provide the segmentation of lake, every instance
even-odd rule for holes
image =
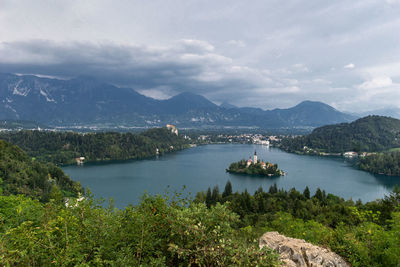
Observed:
[[[290,189],[294,187],[302,192],[307,185],[313,194],[318,187],[328,192],[348,199],[368,201],[380,198],[389,193],[396,183],[400,183],[400,178],[373,175],[352,167],[352,163],[341,158],[334,158],[299,155],[288,153],[276,148],[258,145],[236,144],[217,144],[196,147],[151,159],[108,163],[100,163],[86,164],[82,166],[67,166],[62,168],[73,180],[80,181],[83,186],[89,188],[96,197],[113,198],[117,207],[122,208],[129,204],[137,204],[141,196],[145,191],[150,194],[162,194],[168,191],[180,191],[185,186],[184,194],[192,193],[193,197],[197,192],[218,185],[221,193],[227,181],[231,181],[234,191],[243,191],[247,189],[251,194],[261,186],[265,191],[276,182],[278,188]],[[285,176],[276,178],[254,177],[231,174],[224,172],[230,163],[245,159],[253,155],[256,149],[259,159],[273,163],[277,163],[279,168],[287,172]]]

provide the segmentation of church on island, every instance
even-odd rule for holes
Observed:
[[[245,167],[248,167],[252,165],[259,164],[261,164],[261,166],[264,170],[265,168],[266,170],[267,166],[266,162],[262,161],[259,161],[258,158],[256,151],[255,151],[253,156],[253,160],[252,160],[250,155],[248,162],[247,160],[247,166]],[[269,163],[268,166],[269,167],[273,165],[274,164]]]
[[[227,172],[237,174],[242,174],[255,176],[259,176],[278,177],[284,175],[284,173],[282,170],[278,169],[278,165],[263,161],[258,159],[257,152],[255,151],[252,160],[251,156],[247,161],[245,159],[239,160],[241,161],[231,163],[228,169],[226,169]]]

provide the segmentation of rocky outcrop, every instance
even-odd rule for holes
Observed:
[[[325,248],[319,247],[299,239],[291,238],[281,235],[277,232],[267,232],[260,238],[259,243],[260,248],[266,246],[274,250],[280,254],[280,258],[284,264],[284,266],[295,267],[315,267],[319,266],[330,267],[338,267],[351,266],[344,261],[341,257]]]

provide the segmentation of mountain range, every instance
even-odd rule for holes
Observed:
[[[0,78],[0,119],[28,120],[53,126],[106,124],[111,125],[126,125],[144,127],[160,126],[169,123],[182,127],[250,127],[268,129],[287,128],[316,127],[327,124],[349,122],[357,118],[354,115],[343,113],[321,102],[305,101],[291,108],[283,109],[264,110],[259,108],[245,107],[241,108],[225,103],[218,106],[203,96],[191,93],[182,93],[165,100],[158,100],[143,95],[130,88],[119,87],[88,77],[80,77],[68,80],[52,79],[28,75],[18,75],[1,73]]]

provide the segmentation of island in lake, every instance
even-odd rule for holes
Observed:
[[[251,175],[262,176],[275,177],[284,175],[284,172],[282,170],[278,169],[278,165],[258,160],[257,154],[255,150],[254,156],[252,161],[251,157],[247,161],[243,159],[243,160],[236,162],[232,163],[226,171],[230,173],[242,174]]]

